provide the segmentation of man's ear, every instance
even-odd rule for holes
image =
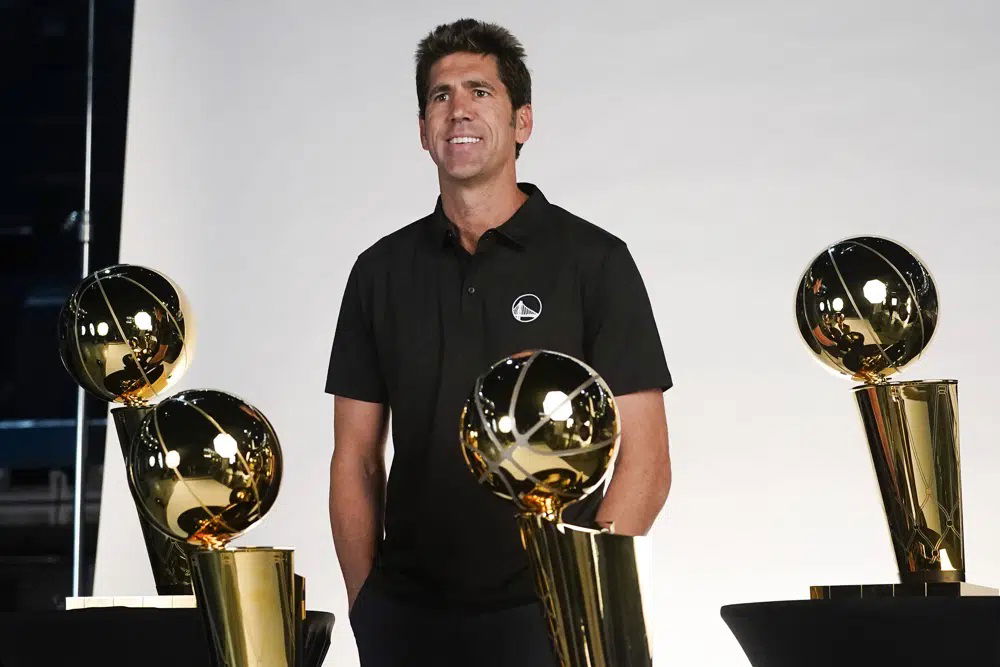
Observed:
[[[530,104],[526,104],[515,110],[515,139],[517,143],[525,144],[530,137],[533,127],[533,112]]]
[[[426,130],[425,123],[423,117],[418,118],[419,127],[419,131],[420,141],[421,145],[424,150],[429,150],[429,143],[426,134]]]

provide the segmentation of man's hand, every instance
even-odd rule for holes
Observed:
[[[646,535],[667,498],[671,482],[671,473],[665,412],[662,392],[658,389],[638,392],[615,397],[621,421],[621,443],[611,482],[597,514],[597,522],[603,526],[613,522],[615,533],[625,535]]]
[[[384,456],[389,409],[384,405],[335,396],[334,434],[335,446],[331,462],[329,508],[333,539],[345,582],[349,607],[353,607],[354,602],[373,565],[376,545],[383,533],[383,512],[385,492],[385,473]]]

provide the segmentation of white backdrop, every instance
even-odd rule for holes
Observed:
[[[650,607],[658,663],[674,665],[747,665],[746,659],[718,615],[721,604],[806,597],[809,583],[892,582],[895,570],[871,468],[849,386],[814,362],[798,338],[792,312],[794,287],[806,263],[829,242],[860,233],[896,238],[921,254],[936,278],[943,307],[940,327],[928,354],[902,378],[960,378],[968,573],[971,582],[1000,585],[1000,531],[994,518],[1000,492],[995,403],[1000,357],[992,347],[1000,312],[992,302],[1000,245],[1000,91],[1000,5],[994,2],[866,1],[505,2],[140,2],[136,7],[121,260],[159,268],[185,287],[200,323],[199,350],[182,388],[212,387],[240,394],[269,415],[283,442],[286,466],[283,490],[273,511],[242,543],[295,546],[298,570],[309,578],[309,606],[339,615],[329,665],[357,665],[325,509],[333,400],[322,392],[339,300],[353,258],[376,239],[430,211],[437,193],[434,167],[418,145],[412,55],[418,40],[436,24],[469,15],[505,24],[525,43],[534,80],[535,133],[519,160],[519,178],[539,184],[549,199],[627,239],[646,280],[676,384],[667,396],[675,476],[672,495],[652,534],[655,581]],[[148,593],[153,589],[115,443],[108,449],[96,593]]]

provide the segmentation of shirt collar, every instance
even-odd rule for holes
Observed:
[[[507,221],[493,229],[498,235],[520,248],[525,247],[533,234],[538,231],[538,225],[542,223],[542,217],[549,204],[542,193],[535,185],[528,183],[518,183],[518,188],[529,197]],[[434,212],[430,217],[429,228],[435,240],[439,240],[442,245],[450,244],[455,238],[457,233],[454,224],[445,216],[440,196],[438,196]]]

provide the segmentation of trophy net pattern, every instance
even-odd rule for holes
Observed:
[[[143,423],[130,456],[129,471],[137,501],[155,526],[174,538],[214,548],[220,547],[252,526],[268,511],[275,498],[281,475],[280,451],[273,428],[263,415],[253,407],[230,395],[209,390],[189,390],[160,403]]]
[[[103,400],[120,402],[126,405],[145,405],[152,399],[159,398],[164,390],[176,381],[189,365],[190,353],[184,325],[181,294],[169,280],[153,271],[136,266],[120,265],[96,272],[83,281],[71,297],[63,314],[61,351],[67,367],[79,383]]]
[[[501,441],[483,403],[483,385],[485,376],[478,379],[473,394],[473,405],[479,423],[497,452],[498,456],[483,456],[472,447],[467,439],[463,439],[465,450],[481,467],[479,482],[488,484],[499,494],[535,512],[556,520],[565,505],[581,498],[602,482],[610,466],[610,462],[596,479],[579,480],[580,472],[567,460],[574,456],[595,454],[617,442],[620,433],[616,418],[614,433],[609,437],[572,448],[546,450],[532,444],[532,438],[562,411],[570,409],[575,400],[596,384],[610,397],[610,393],[597,373],[568,356],[546,351],[535,351],[522,363],[517,375],[507,412],[499,417],[507,422],[506,442]],[[516,416],[528,372],[541,354],[556,355],[571,360],[587,371],[587,379],[575,386],[556,403],[546,406],[537,420],[526,431],[519,428]],[[556,459],[577,478],[573,484],[553,483],[551,476],[543,477],[538,473],[551,472]],[[508,477],[513,469],[528,482],[529,489],[518,492]],[[526,467],[524,460],[530,460],[530,467]],[[502,490],[496,487],[497,480],[502,486]]]
[[[802,277],[796,297],[796,313],[801,335],[819,360],[838,372],[867,383],[883,382],[918,358],[929,342],[935,327],[937,315],[937,295],[931,276],[917,257],[895,242],[875,237],[862,237],[843,241],[829,247],[812,262]]]

